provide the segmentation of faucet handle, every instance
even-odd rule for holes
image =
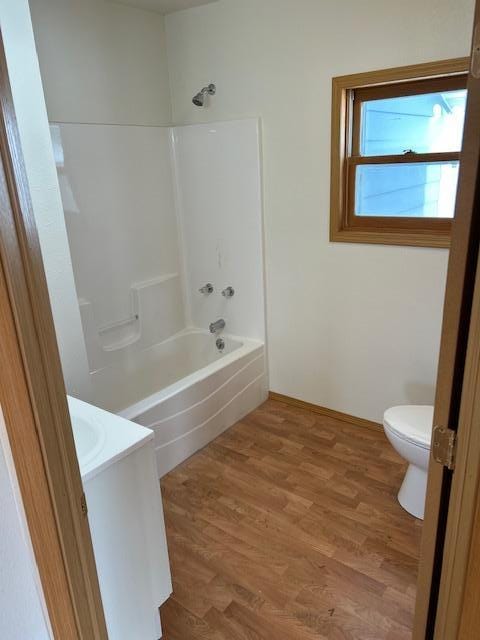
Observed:
[[[214,289],[213,285],[211,283],[207,283],[199,289],[199,292],[205,295],[209,295],[209,294],[213,293]]]
[[[235,291],[232,286],[227,286],[222,292],[222,296],[229,298],[233,297],[235,293]]]

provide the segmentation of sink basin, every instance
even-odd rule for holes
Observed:
[[[102,445],[102,432],[99,426],[93,422],[89,421],[78,415],[72,414],[71,416],[75,445],[78,459],[84,464],[88,464],[98,453]]]
[[[147,440],[154,439],[152,431],[99,408],[68,396],[68,401],[78,461],[83,482],[90,479],[107,467],[128,454],[132,450],[140,446]]]

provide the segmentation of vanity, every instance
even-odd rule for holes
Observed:
[[[68,397],[76,447],[87,504],[89,521],[108,633],[110,640],[157,640],[162,637],[159,607],[171,594],[172,588],[162,504],[153,446],[153,431],[72,397]]]

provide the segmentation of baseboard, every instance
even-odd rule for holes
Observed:
[[[372,430],[379,431],[383,431],[383,426],[379,423],[351,415],[314,404],[271,391],[269,393],[269,399],[310,411],[314,413],[339,420],[353,425]]]

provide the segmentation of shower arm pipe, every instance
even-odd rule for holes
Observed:
[[[204,95],[208,94],[209,95],[215,95],[216,93],[216,85],[212,83],[208,85],[204,87],[203,87],[200,93]]]

